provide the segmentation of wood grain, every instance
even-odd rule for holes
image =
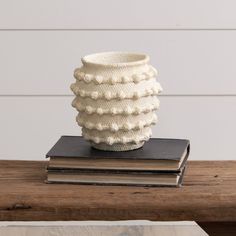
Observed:
[[[134,187],[95,186],[59,184],[50,185],[43,183],[46,177],[45,170],[46,162],[26,161],[0,161],[0,220],[18,221],[53,220],[128,220],[143,219],[159,221],[176,221],[187,220],[203,222],[215,222],[236,221],[236,161],[201,161],[189,162],[184,181],[184,186],[181,188],[156,188]]]

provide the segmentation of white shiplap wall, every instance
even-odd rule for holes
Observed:
[[[154,129],[154,137],[190,138],[192,146],[191,159],[235,159],[236,105],[236,1],[224,0],[184,0],[180,1],[162,0],[149,0],[145,1],[129,0],[112,1],[108,0],[92,1],[43,0],[39,1],[27,0],[18,1],[8,0],[0,0],[0,155],[0,159],[44,159],[44,155],[60,136],[64,134],[79,135],[80,131],[75,122],[75,110],[70,106],[73,96],[68,87],[73,81],[73,69],[80,64],[80,57],[89,53],[116,50],[145,52],[151,56],[151,62],[159,71],[159,79],[164,89],[161,99],[161,107],[158,113],[160,121]]]

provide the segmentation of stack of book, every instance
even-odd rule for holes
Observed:
[[[187,159],[189,154],[190,145],[188,140],[178,139],[165,139],[153,138],[146,142],[142,148],[130,151],[119,152],[103,151],[97,150],[91,147],[89,143],[79,136],[62,136],[47,154],[46,157],[50,159],[47,168],[47,183],[69,183],[92,184],[117,185],[156,186],[181,186]]]

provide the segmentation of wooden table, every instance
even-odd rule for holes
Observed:
[[[130,220],[143,219],[157,221],[180,221],[184,220],[195,221],[210,235],[236,235],[236,161],[189,161],[183,188],[173,188],[108,186],[95,186],[59,184],[45,184],[44,181],[46,177],[45,170],[46,161],[0,161],[0,220],[5,221],[72,220]]]

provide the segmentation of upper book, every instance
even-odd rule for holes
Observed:
[[[190,146],[189,140],[181,139],[175,139],[153,138],[146,142],[142,148],[130,151],[115,152],[111,151],[103,151],[92,148],[89,143],[80,136],[62,136],[46,155],[46,157],[50,157],[49,169],[93,169],[126,170],[158,171],[179,171],[184,165],[189,154]]]

